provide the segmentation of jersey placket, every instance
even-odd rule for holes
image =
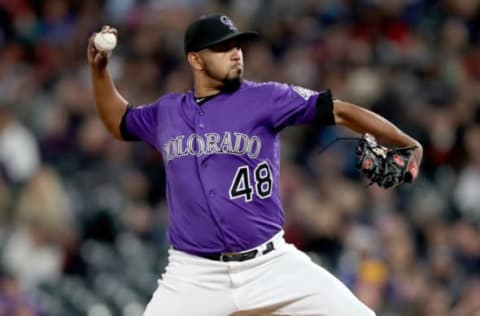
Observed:
[[[211,156],[205,155],[201,155],[196,158],[198,171],[201,181],[203,188],[207,198],[208,208],[213,219],[219,230],[222,235],[224,245],[228,248],[229,246],[225,237],[223,224],[224,222],[223,218],[218,215],[214,210],[215,201],[217,194],[213,187],[209,185],[212,180],[207,176],[209,166],[208,161]],[[195,123],[195,132],[199,135],[205,135],[205,127],[207,115],[204,106],[204,105],[198,108],[196,112]]]

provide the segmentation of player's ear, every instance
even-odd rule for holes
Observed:
[[[196,70],[202,70],[203,68],[203,61],[198,53],[194,52],[189,52],[187,55],[187,59],[192,68]]]

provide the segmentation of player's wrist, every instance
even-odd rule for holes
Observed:
[[[93,76],[97,78],[104,78],[109,76],[108,69],[106,66],[106,64],[103,66],[99,65],[95,63],[90,63],[90,69]]]

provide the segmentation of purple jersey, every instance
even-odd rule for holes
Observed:
[[[167,94],[154,103],[130,109],[124,117],[126,131],[156,148],[163,156],[167,182],[167,200],[170,212],[169,238],[173,248],[194,254],[218,252],[235,252],[252,248],[264,242],[281,230],[284,223],[284,214],[279,196],[280,152],[279,131],[286,126],[314,122],[332,123],[332,102],[329,92],[318,93],[304,88],[278,83],[256,83],[244,81],[239,89],[232,93],[222,93],[212,98],[200,106],[196,102],[192,91],[181,94]]]

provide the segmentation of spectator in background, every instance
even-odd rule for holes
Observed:
[[[21,184],[30,178],[37,170],[40,164],[40,159],[37,141],[32,132],[16,119],[15,115],[12,111],[12,105],[8,104],[4,101],[0,101],[0,169],[4,178],[8,182],[12,184]]]
[[[464,137],[464,142],[467,154],[467,162],[460,172],[457,185],[454,193],[457,204],[465,217],[476,221],[480,221],[480,158],[480,124],[472,124],[467,127]]]
[[[62,270],[64,257],[62,248],[62,244],[66,237],[73,230],[70,219],[71,218],[69,202],[66,198],[65,190],[57,174],[51,169],[43,168],[30,178],[19,194],[18,201],[14,216],[14,228],[6,243],[2,260],[6,269],[10,272],[27,288],[35,287],[43,281],[60,276]]]
[[[43,226],[42,223],[34,222],[26,226],[17,227],[10,235],[3,250],[2,259],[3,264],[7,270],[18,279],[22,288],[32,289],[38,286],[45,281],[55,279],[59,277],[62,271],[63,256],[60,247],[51,241],[51,234],[47,227]]]
[[[10,222],[12,218],[11,209],[14,202],[16,194],[23,183],[27,181],[38,169],[40,165],[40,156],[37,141],[31,131],[18,120],[13,112],[12,106],[5,101],[0,101],[0,226],[4,226]]]
[[[29,294],[22,290],[18,281],[11,275],[3,273],[0,276],[0,316],[40,316],[40,309],[36,300]]]

